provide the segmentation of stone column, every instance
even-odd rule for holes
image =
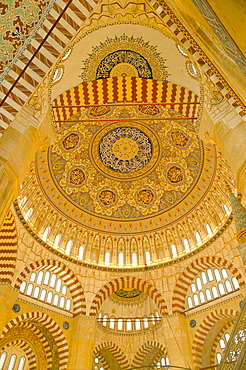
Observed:
[[[178,314],[171,317],[166,318],[168,319],[163,318],[164,322],[163,323],[165,331],[165,341],[166,339],[165,347],[166,345],[170,364],[172,366],[178,366],[188,368],[193,368],[193,361],[191,343],[191,339],[189,336],[187,326],[187,319],[183,316]]]
[[[69,348],[70,348],[69,353],[68,370],[91,370],[93,362],[93,351],[95,343],[96,323],[96,319],[83,316],[79,316],[74,319],[73,331],[71,336]]]

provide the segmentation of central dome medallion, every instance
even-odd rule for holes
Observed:
[[[125,122],[123,127],[117,123],[112,123],[103,127],[95,136],[91,146],[91,158],[100,172],[109,177],[125,180],[141,177],[151,170],[152,170],[155,165],[160,154],[160,146],[157,137],[151,129],[145,125],[138,122]]]
[[[151,158],[152,154],[152,144],[148,136],[143,132],[136,128],[132,127],[120,127],[112,130],[105,135],[101,140],[99,144],[99,154],[104,165],[109,168],[113,170],[118,172],[129,173],[134,172],[140,169],[146,165]]]

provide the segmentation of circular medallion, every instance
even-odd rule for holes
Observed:
[[[74,133],[72,133],[68,135],[62,142],[62,144],[65,150],[70,150],[74,149],[77,145],[79,141],[79,135]]]
[[[69,174],[69,180],[70,184],[77,186],[83,184],[83,183],[85,179],[85,175],[83,171],[79,168],[74,168],[76,169],[72,169]]]
[[[98,133],[95,136],[91,146],[91,156],[100,171],[109,176],[115,178],[122,179],[120,180],[137,178],[146,174],[156,163],[160,153],[158,140],[152,131],[144,125],[137,123],[127,123],[127,125],[121,126],[117,123],[111,124],[105,127]]]
[[[109,206],[115,203],[116,199],[116,194],[112,191],[108,189],[104,189],[99,193],[98,197],[101,203],[105,206]]]
[[[149,189],[141,189],[137,194],[137,201],[142,204],[144,205],[148,205],[151,204],[154,199],[154,193]]]

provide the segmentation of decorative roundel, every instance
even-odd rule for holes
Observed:
[[[146,206],[152,203],[154,199],[154,195],[153,191],[147,188],[139,190],[136,196],[137,197],[137,201],[141,204],[145,205]]]
[[[192,319],[191,321],[190,319],[190,327],[193,328],[196,326],[196,320]]]
[[[170,167],[169,168],[167,171],[167,175],[166,173],[167,178],[172,184],[176,184],[182,182],[183,180],[182,168],[176,165],[174,165]]]
[[[104,105],[106,106],[96,106],[91,108],[89,112],[89,115],[94,118],[102,117],[103,116],[107,114],[111,111],[111,108],[112,107]]]
[[[116,193],[111,190],[107,189],[102,189],[104,190],[101,190],[98,196],[99,199],[101,203],[105,206],[110,206],[115,203],[116,199]]]
[[[65,150],[71,150],[75,148],[78,145],[79,141],[79,135],[75,133],[71,133],[63,139],[62,144]]]
[[[98,170],[105,175],[115,179],[125,180],[125,181],[138,178],[143,176],[155,166],[160,155],[160,144],[154,132],[148,127],[137,122],[126,122],[125,126],[114,123],[102,127],[102,129],[97,132],[92,139],[91,148],[91,158]]]
[[[20,308],[21,309],[19,304],[14,304],[12,308],[12,311],[16,313],[20,312]]]
[[[70,326],[70,324],[66,321],[64,322],[63,323],[63,328],[66,330],[68,330]]]
[[[78,186],[82,185],[85,180],[85,175],[84,171],[80,168],[75,168],[71,170],[70,169],[69,176],[69,181],[71,185]]]
[[[130,173],[141,169],[150,161],[152,154],[152,144],[149,138],[145,133],[134,127],[120,127],[112,130],[102,137],[99,143],[99,155],[104,165],[113,170],[122,173]]]

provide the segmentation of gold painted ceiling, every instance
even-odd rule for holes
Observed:
[[[111,253],[110,266],[117,266],[119,252],[126,257],[121,267],[130,268],[132,264],[130,255],[137,254],[137,266],[145,266],[145,254],[151,252],[151,264],[165,263],[200,250],[228,222],[230,205],[226,192],[226,182],[234,182],[231,173],[223,158],[212,143],[204,143],[197,137],[203,105],[203,91],[201,85],[202,68],[194,62],[193,55],[181,45],[176,37],[149,4],[147,13],[138,5],[135,10],[128,3],[122,4],[122,15],[118,14],[113,2],[110,13],[103,2],[98,5],[101,12],[98,20],[96,10],[87,20],[75,39],[59,58],[50,77],[49,99],[50,103],[50,112],[57,137],[52,146],[40,148],[23,184],[21,211],[27,215],[29,210],[33,210],[31,216],[26,218],[31,228],[42,237],[48,226],[52,231],[45,245],[56,254],[69,254],[66,249],[68,241],[74,242],[71,257],[78,263],[80,246],[87,250],[83,264],[102,267],[105,263],[105,252]],[[62,236],[58,246],[54,244],[58,234]],[[122,25],[115,21],[121,17]],[[211,233],[206,229],[206,225],[210,225]],[[201,237],[196,237],[199,228]],[[91,45],[86,51],[85,45]]]

